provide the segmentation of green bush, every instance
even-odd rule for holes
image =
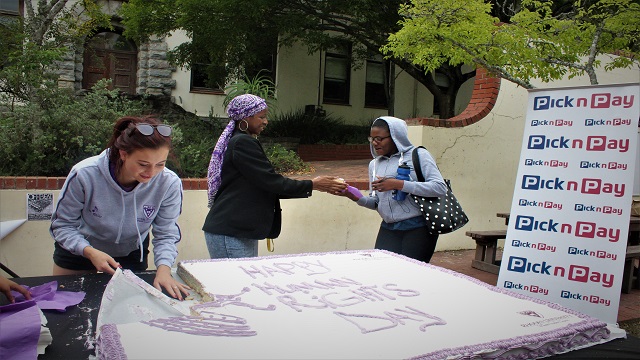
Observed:
[[[211,152],[228,120],[213,117],[201,118],[164,99],[157,101],[150,99],[132,99],[118,94],[117,90],[108,90],[108,81],[101,81],[86,96],[76,97],[69,90],[58,89],[48,94],[45,102],[31,102],[0,112],[0,155],[3,160],[0,164],[0,176],[66,176],[74,164],[103,150],[111,136],[114,122],[122,116],[136,116],[151,114],[174,127],[173,144],[175,157],[166,165],[183,178],[206,178]],[[329,117],[309,116],[300,111],[273,120],[263,134],[270,130],[271,136],[300,137],[303,143],[364,143],[368,134],[368,126],[344,125],[340,119]],[[265,152],[278,173],[287,174],[310,172],[309,166],[303,162],[295,152],[288,150],[279,144],[265,146]]]
[[[223,129],[215,118],[202,119],[194,114],[185,112],[179,116],[164,114],[158,115],[164,122],[172,124],[174,128],[179,130],[180,138],[174,137],[174,146],[173,152],[178,162],[168,161],[168,167],[175,171],[181,178],[202,178],[206,177],[210,157],[214,147]]]
[[[108,82],[99,82],[90,93],[79,99],[68,90],[57,89],[48,93],[47,100],[41,103],[31,102],[13,108],[13,111],[0,111],[0,155],[3,160],[0,164],[0,175],[9,176],[66,176],[73,165],[83,159],[98,153],[104,148],[111,135],[114,121],[123,116],[143,113],[146,109],[144,102],[129,100],[120,96],[117,91],[107,89]]]
[[[261,136],[268,137],[291,137],[300,139],[300,144],[366,144],[369,133],[369,125],[349,125],[345,124],[343,119],[328,115],[308,114],[302,109],[299,110],[273,116],[269,120],[269,124]]]
[[[286,149],[281,145],[276,143],[266,147],[265,152],[274,167],[275,171],[280,174],[287,175],[298,173],[310,172],[310,167],[300,159],[296,152]]]

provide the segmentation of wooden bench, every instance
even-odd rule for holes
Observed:
[[[630,293],[631,289],[636,288],[640,288],[640,276],[637,276],[635,280],[635,286],[634,283],[634,259],[640,259],[640,245],[635,245],[633,246],[627,246],[624,268],[623,276],[622,285],[621,289],[623,293]]]
[[[467,231],[466,235],[472,238],[476,243],[476,252],[475,257],[472,261],[472,267],[481,270],[495,274],[499,274],[500,265],[500,261],[496,259],[497,241],[501,239],[505,239],[506,237],[507,230],[487,230],[483,231]]]

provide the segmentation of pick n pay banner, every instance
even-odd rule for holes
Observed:
[[[627,243],[636,156],[640,84],[533,90],[529,92],[525,129],[504,251],[497,286],[556,303],[597,318],[608,323],[616,323]]]

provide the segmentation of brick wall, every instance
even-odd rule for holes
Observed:
[[[484,68],[477,68],[472,96],[469,103],[464,111],[458,115],[448,119],[420,118],[407,119],[408,125],[422,125],[438,127],[462,127],[470,125],[480,120],[490,113],[496,102],[499,92],[501,79],[490,74]]]
[[[324,161],[347,160],[371,159],[372,157],[369,144],[348,145],[318,144],[312,145],[298,145],[297,152],[300,157],[303,161]]]
[[[5,190],[60,190],[62,187],[66,178],[64,177],[44,177],[6,176],[4,177],[0,177],[0,189]],[[207,178],[186,178],[182,180],[184,190],[207,190]]]

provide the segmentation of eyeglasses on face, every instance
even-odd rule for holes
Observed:
[[[153,125],[145,123],[140,123],[135,125],[137,130],[143,135],[148,136],[152,135],[155,128],[161,136],[169,137],[172,133],[172,126],[162,124],[158,125]]]
[[[390,138],[391,136],[382,137],[378,136],[374,137],[369,136],[368,139],[369,142],[371,143],[376,142],[378,143],[387,138]]]

